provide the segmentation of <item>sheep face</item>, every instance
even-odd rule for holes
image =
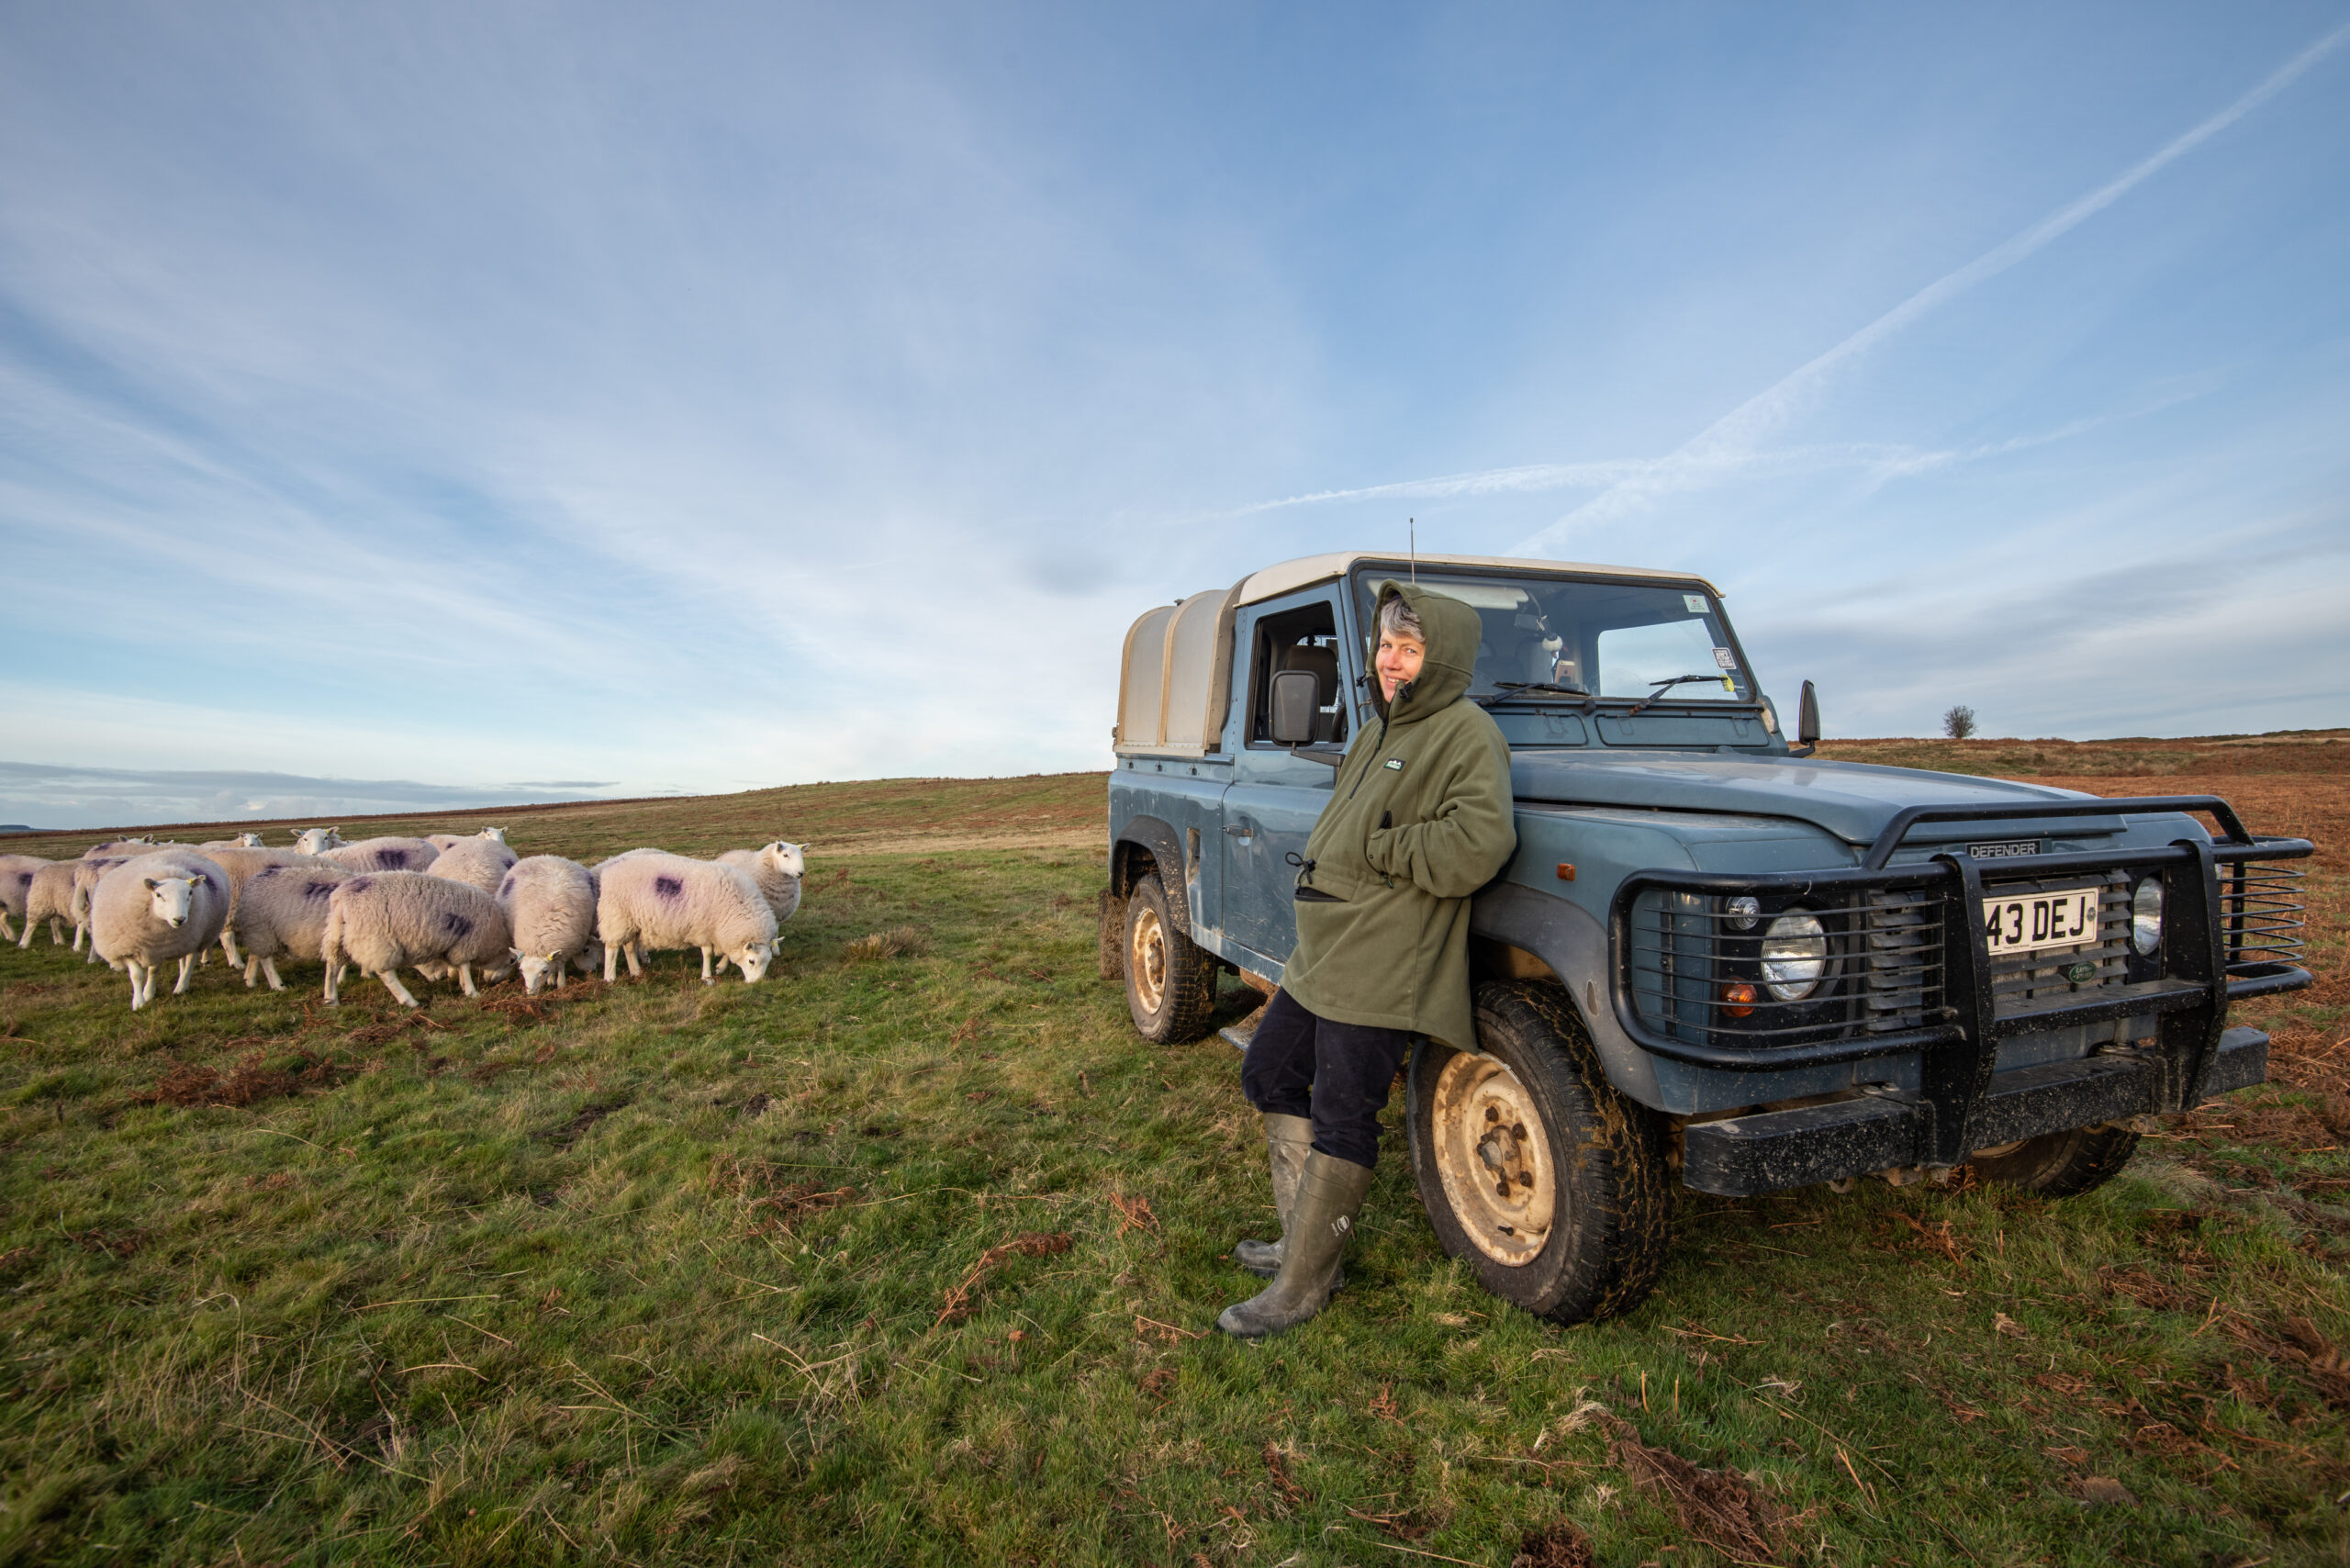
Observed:
[[[508,843],[504,828],[498,826],[491,826],[481,829],[477,836],[503,845]]]
[[[769,942],[753,942],[726,956],[742,969],[745,983],[755,983],[763,979],[775,954],[776,944]]]
[[[296,847],[303,853],[315,856],[321,854],[328,848],[341,846],[345,842],[341,837],[338,827],[318,828],[314,827],[304,831],[296,837]]]
[[[762,853],[776,870],[782,874],[797,878],[804,876],[804,845],[778,841],[766,846]]]
[[[263,835],[257,833],[247,832],[240,834],[237,841],[240,846],[256,848],[263,846]]]
[[[543,981],[559,973],[565,961],[562,956],[550,954],[543,957],[509,949],[525,985],[526,994],[536,996]]]
[[[184,878],[143,879],[151,898],[151,913],[156,920],[174,930],[184,925],[192,914],[195,889],[204,879],[196,875]]]

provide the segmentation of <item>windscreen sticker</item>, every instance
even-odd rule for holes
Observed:
[[[1718,668],[1725,672],[1734,671],[1739,667],[1734,653],[1731,649],[1718,646],[1713,649],[1714,659]]]
[[[1704,614],[1707,607],[1705,596],[1700,594],[1684,594],[1683,597],[1686,611],[1693,614]]]

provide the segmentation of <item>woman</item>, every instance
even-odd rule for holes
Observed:
[[[1390,580],[1378,593],[1374,705],[1382,722],[1357,737],[1305,848],[1296,887],[1298,942],[1243,1060],[1243,1091],[1263,1115],[1281,1240],[1241,1243],[1236,1258],[1274,1282],[1258,1296],[1228,1308],[1217,1321],[1227,1333],[1251,1338],[1279,1333],[1318,1314],[1339,1280],[1341,1255],[1371,1180],[1379,1132],[1377,1117],[1416,1032],[1462,1049],[1475,1047],[1467,954],[1468,898],[1505,866],[1516,848],[1508,747],[1491,717],[1465,698],[1481,637],[1480,618],[1465,602]]]

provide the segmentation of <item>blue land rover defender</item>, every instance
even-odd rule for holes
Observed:
[[[1346,746],[1372,719],[1366,681],[1377,585],[1405,575],[1472,605],[1484,625],[1470,696],[1489,711],[1512,746],[1518,851],[1472,906],[1477,1041],[1420,1042],[1410,1063],[1406,1117],[1416,1182],[1440,1241],[1500,1297],[1565,1322],[1610,1316],[1637,1305],[1662,1272],[1675,1186],[1740,1195],[1852,1179],[1946,1180],[1958,1170],[2052,1196],[2087,1192],[2124,1166],[2143,1120],[2265,1079],[2267,1036],[2225,1023],[2230,1001],[2303,987],[2296,867],[2308,841],[2252,836],[2220,798],[2101,799],[2035,785],[1821,759],[1808,681],[1792,745],[1711,585],[1685,574],[1528,560],[1339,554],[1287,562],[1141,615],[1125,638],[1109,802],[1109,884],[1102,899],[1102,970],[1125,985],[1136,1027],[1154,1041],[1197,1039],[1212,1025],[1219,970],[1270,992],[1294,944],[1295,867]]]

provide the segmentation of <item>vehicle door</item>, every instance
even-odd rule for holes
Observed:
[[[1293,904],[1295,864],[1332,790],[1336,770],[1330,764],[1297,756],[1271,739],[1268,697],[1271,675],[1286,669],[1308,670],[1318,678],[1317,745],[1342,748],[1350,737],[1348,694],[1360,671],[1345,627],[1342,588],[1333,582],[1241,609],[1236,620],[1235,706],[1239,732],[1234,782],[1223,794],[1223,928],[1226,938],[1272,960],[1274,971],[1288,958],[1297,937]]]

